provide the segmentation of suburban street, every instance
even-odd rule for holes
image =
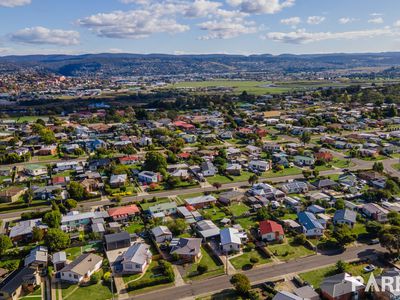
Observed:
[[[334,264],[339,260],[349,261],[366,258],[384,250],[378,245],[363,245],[361,246],[348,248],[345,252],[337,254],[327,255],[316,255],[290,261],[286,263],[282,263],[273,265],[266,265],[244,272],[253,284],[259,283],[290,274],[304,272],[315,269]],[[226,275],[194,282],[178,287],[173,287],[159,290],[132,297],[130,299],[156,300],[161,299],[180,299],[194,297],[205,294],[215,293],[232,287],[229,281],[230,277]]]
[[[184,195],[205,192],[217,191],[213,186],[208,186],[206,187],[199,187],[187,189],[179,189],[145,194],[134,196],[127,196],[122,199],[122,203],[127,203],[140,201],[144,199],[150,199],[154,197],[164,197]],[[350,161],[355,165],[352,167],[347,168],[352,171],[371,169],[375,161],[367,161],[355,158],[351,158]],[[400,172],[392,167],[392,165],[399,162],[399,159],[395,158],[390,158],[392,159],[381,160],[384,166],[385,172],[392,176],[400,177]],[[105,205],[109,205],[113,202],[107,198],[100,201],[90,201],[80,202],[79,205],[84,209],[88,209]],[[287,182],[289,180],[304,178],[302,174],[284,176],[260,179],[273,183]],[[1,219],[14,219],[19,217],[23,212],[44,210],[48,208],[33,208],[20,211],[16,211],[0,214]],[[240,182],[235,182],[224,184],[223,183],[220,189],[226,189],[237,188],[248,185],[248,181],[242,181]],[[343,169],[333,169],[331,170],[321,171],[319,175],[324,176],[343,173]],[[343,159],[345,155],[336,151],[329,150],[335,157]]]

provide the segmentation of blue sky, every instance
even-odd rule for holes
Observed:
[[[371,52],[400,51],[400,1],[396,0],[217,0],[11,0],[0,0],[0,55],[65,53],[70,54],[109,52],[189,54],[211,53],[248,54],[270,53],[274,54],[289,53]]]

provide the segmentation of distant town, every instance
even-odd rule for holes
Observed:
[[[114,76],[64,75],[54,72],[29,69],[0,73],[0,279],[0,299],[66,299],[274,299],[397,299],[399,292],[388,289],[384,282],[389,276],[395,283],[400,277],[400,118],[399,113],[400,85],[392,67],[359,72],[327,69],[320,73],[306,72],[263,74],[204,73],[187,76],[154,75],[144,76]],[[365,285],[372,273],[380,289],[368,290]]]

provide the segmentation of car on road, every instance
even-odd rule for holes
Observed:
[[[367,243],[369,244],[367,245],[375,245],[380,243],[379,240],[380,239],[373,239]]]
[[[364,267],[364,271],[368,273],[373,271],[377,268],[372,264],[368,265]]]

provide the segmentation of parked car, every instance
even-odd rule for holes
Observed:
[[[366,265],[368,266],[364,267],[364,271],[368,273],[374,271],[376,268],[373,264],[369,264],[371,265]]]

